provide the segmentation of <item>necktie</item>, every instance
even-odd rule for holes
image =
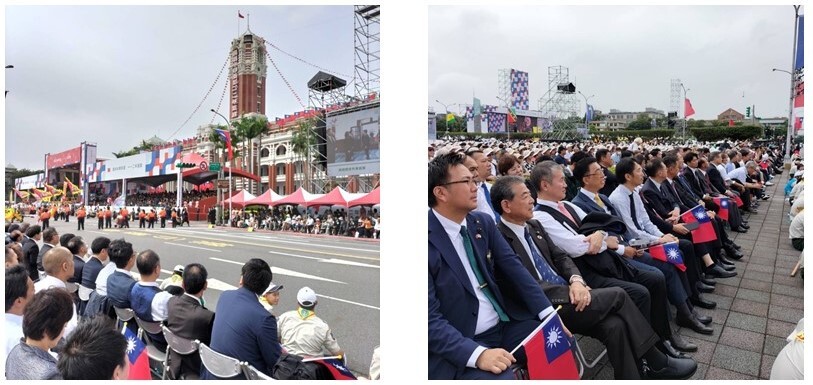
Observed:
[[[486,200],[494,215],[497,222],[499,222],[500,218],[499,214],[495,211],[492,205],[490,193],[488,187],[487,187],[485,182],[484,181],[481,185],[481,189],[483,190]]]
[[[570,213],[566,208],[563,202],[559,202],[558,205],[558,210],[564,214],[568,219],[575,224],[576,222],[573,217]]]
[[[633,222],[635,226],[638,230],[642,230],[638,223],[635,205],[633,197],[633,193],[630,193],[629,197],[630,201],[630,207],[631,215]]]
[[[485,281],[482,273],[474,255],[474,252],[471,240],[468,233],[466,226],[461,226],[461,235],[463,239],[466,252],[472,270],[483,293],[493,306],[498,315],[500,320],[506,322],[510,320],[498,303],[491,290]]]
[[[530,250],[532,259],[541,278],[546,282],[556,285],[566,285],[566,281],[554,271],[552,269],[545,259],[538,253],[527,228],[524,230],[524,236]]]
[[[682,185],[692,197],[692,199],[697,200],[699,199],[694,193],[683,175],[680,175],[678,178]]]
[[[596,203],[597,203],[599,207],[604,208],[605,208],[605,206],[603,202],[597,193],[595,196],[594,194],[594,199]]]

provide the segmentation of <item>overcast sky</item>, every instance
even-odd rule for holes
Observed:
[[[6,163],[21,168],[43,168],[45,153],[56,153],[76,147],[83,141],[98,143],[98,157],[113,158],[112,153],[128,149],[155,135],[166,140],[180,128],[174,139],[192,138],[198,126],[212,123],[211,107],[227,116],[228,93],[224,94],[228,75],[228,68],[216,79],[228,57],[231,42],[238,34],[238,9],[245,15],[250,15],[251,31],[283,50],[313,64],[335,72],[348,81],[348,92],[354,92],[350,81],[354,72],[353,6],[319,7],[247,6],[9,6],[5,8],[5,63],[15,67],[5,70],[7,96],[5,102]],[[301,105],[268,61],[266,112],[270,120],[302,110]],[[304,104],[308,105],[307,81],[320,70],[291,58],[270,47],[268,52]],[[241,19],[240,34],[245,31],[247,19]],[[223,123],[218,116],[213,122]]]
[[[450,106],[449,110],[458,114],[459,107],[451,104],[471,104],[473,92],[484,103],[497,105],[497,69],[510,68],[529,72],[531,109],[535,111],[548,86],[548,66],[569,67],[571,82],[587,96],[596,95],[589,101],[598,110],[643,111],[646,106],[667,111],[670,104],[670,80],[680,78],[686,86],[698,119],[715,119],[718,114],[730,107],[744,114],[746,105],[755,105],[757,117],[787,116],[790,75],[771,71],[774,67],[789,71],[793,47],[794,13],[791,5],[767,6],[501,6],[461,7],[435,6],[429,9],[429,102],[436,112],[443,112],[444,108],[436,99]],[[585,110],[579,96],[581,113]]]

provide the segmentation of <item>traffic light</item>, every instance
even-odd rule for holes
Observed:
[[[182,168],[180,169],[187,168],[192,168],[197,167],[197,164],[195,163],[177,163],[176,166],[178,168]]]
[[[750,117],[751,109],[751,107],[749,106],[747,107],[746,108],[746,117]]]

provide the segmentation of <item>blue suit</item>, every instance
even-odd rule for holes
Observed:
[[[466,368],[467,361],[478,346],[484,346],[488,348],[501,347],[510,351],[539,324],[538,314],[552,304],[499,232],[493,220],[487,215],[477,212],[470,212],[465,219],[475,256],[486,283],[492,290],[494,297],[510,318],[510,322],[499,322],[498,327],[503,328],[497,334],[502,336],[502,346],[493,346],[475,341],[475,333],[479,303],[463,265],[448,235],[434,213],[429,209],[428,264],[429,271],[428,290],[428,334],[429,348],[428,367],[430,379],[451,379],[465,377],[464,371],[470,375],[489,374],[478,370]],[[503,371],[503,376],[512,374]],[[490,259],[485,258],[490,252]]]
[[[591,199],[581,192],[580,192],[570,201],[574,204],[580,208],[586,213],[595,212],[602,212],[604,209],[600,207],[595,201]],[[612,204],[607,196],[603,194],[599,193],[600,198],[612,215],[618,216],[614,206]]]
[[[281,354],[281,348],[277,335],[277,320],[260,303],[257,295],[246,288],[242,287],[237,289],[223,292],[219,298],[213,327],[210,347],[217,352],[248,363],[260,371],[270,376],[273,368]],[[201,370],[201,379],[218,379],[213,376],[202,365]],[[243,374],[233,379],[245,379]]]

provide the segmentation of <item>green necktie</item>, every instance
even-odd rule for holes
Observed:
[[[479,285],[487,299],[491,302],[501,321],[506,322],[510,320],[496,300],[492,292],[485,281],[483,275],[475,258],[473,247],[466,226],[461,226],[461,235],[462,235],[466,252],[470,265]]]

